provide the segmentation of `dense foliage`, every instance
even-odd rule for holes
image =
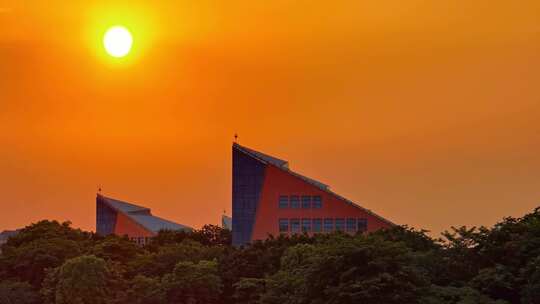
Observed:
[[[229,231],[210,225],[193,232],[161,231],[151,244],[142,248],[124,238],[114,236],[102,237],[70,227],[70,223],[43,221],[28,226],[2,246],[0,258],[0,304],[14,303],[47,304],[133,303],[140,304],[180,303],[193,304],[233,303],[246,304],[362,303],[366,304],[397,303],[442,304],[461,303],[499,304],[508,303],[540,304],[540,207],[521,218],[506,218],[491,228],[453,228],[439,239],[434,239],[425,232],[402,226],[369,234],[348,235],[341,233],[271,238],[240,248],[230,246],[231,236]]]

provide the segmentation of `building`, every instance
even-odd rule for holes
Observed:
[[[96,232],[102,236],[113,234],[121,236],[127,236],[139,245],[143,245],[148,243],[149,239],[157,234],[161,230],[193,230],[190,227],[172,222],[152,215],[151,210],[147,208],[107,197],[97,193],[96,204]]]
[[[331,191],[328,185],[299,174],[290,169],[287,161],[276,158],[234,143],[232,148],[233,156],[232,210],[232,229],[233,245],[243,245],[255,240],[265,239],[270,235],[301,233],[305,232],[309,234],[339,230],[351,233],[373,231],[378,229],[392,227],[393,223],[374,213]]]
[[[230,230],[232,230],[232,219],[231,217],[226,215],[222,215],[222,228]]]
[[[0,253],[2,252],[1,248],[3,244],[7,242],[9,238],[18,234],[21,230],[22,229],[19,229],[15,230],[5,230],[0,233]]]

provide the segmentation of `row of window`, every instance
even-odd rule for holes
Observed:
[[[135,242],[136,244],[141,245],[149,244],[151,239],[152,238],[146,237],[130,237],[131,241]]]
[[[310,218],[291,218],[293,219],[280,218],[278,224],[280,233],[286,233],[315,232],[313,233],[322,232],[342,231],[353,232],[363,232],[367,231],[367,219],[363,218],[334,218],[323,218],[325,219],[317,218],[312,219]]]
[[[287,196],[282,194],[279,198],[278,204],[279,208],[290,208],[297,209],[301,208],[306,209],[313,208],[317,209],[322,208],[322,200],[321,196],[314,196],[304,195],[300,196],[296,195]]]

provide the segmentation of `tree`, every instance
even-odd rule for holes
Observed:
[[[23,229],[15,236],[9,238],[7,242],[2,248],[2,255],[0,259],[0,266],[2,266],[0,273],[4,278],[10,278],[22,281],[30,282],[35,288],[39,288],[45,275],[45,269],[50,268],[58,267],[67,259],[78,256],[86,250],[92,242],[92,235],[78,230],[72,229],[69,222],[65,222],[61,224],[55,221],[40,221]]]
[[[502,299],[514,303],[519,302],[520,297],[517,279],[508,267],[499,264],[494,267],[486,268],[480,270],[478,275],[471,280],[471,285],[481,292],[495,299]]]
[[[40,286],[42,281],[45,276],[45,269],[50,268],[58,267],[66,260],[70,258],[75,257],[81,254],[81,247],[76,241],[59,238],[53,238],[51,239],[39,239],[24,243],[17,247],[8,246],[4,247],[3,256],[4,264],[6,268],[8,277],[31,283],[36,288]]]
[[[203,303],[208,304],[217,303],[222,287],[221,280],[217,273],[217,261],[201,261],[197,263],[189,262],[179,262],[175,267],[173,273],[165,275],[163,279],[163,285],[165,290],[168,303],[193,304]]]
[[[197,262],[203,260],[211,260],[216,259],[222,255],[223,248],[214,246],[215,247],[210,247],[204,246],[197,242],[190,239],[186,239],[179,243],[168,244],[158,248],[156,253],[151,253],[140,255],[133,259],[130,265],[133,273],[153,277],[162,276],[170,272],[179,261],[186,261]]]
[[[165,295],[160,280],[156,278],[151,278],[140,275],[138,275],[128,283],[130,287],[127,294],[127,303],[138,304],[165,304]]]
[[[521,273],[522,279],[520,279],[524,282],[524,286],[521,292],[521,299],[522,303],[533,304],[540,304],[540,255],[537,258],[528,263],[528,265],[522,269]]]
[[[222,279],[223,285],[223,290],[222,299],[227,302],[232,302],[235,291],[234,284],[238,282],[243,278],[263,278],[276,272],[280,269],[281,259],[284,253],[288,248],[298,244],[308,244],[313,243],[322,236],[312,237],[303,234],[299,235],[288,236],[280,235],[276,237],[271,236],[267,239],[263,241],[256,241],[246,246],[240,248],[232,247],[227,247],[219,259],[219,273]]]
[[[233,285],[235,290],[233,298],[234,298],[234,303],[239,304],[255,304],[259,303],[261,295],[264,293],[265,285],[266,281],[264,279],[250,278],[243,278]]]
[[[40,303],[39,293],[33,289],[31,285],[25,282],[7,281],[0,281],[0,304],[36,304]]]
[[[420,299],[419,304],[507,304],[508,302],[501,300],[494,300],[474,289],[469,287],[453,287],[449,286],[445,287],[433,285],[429,289],[427,293]]]
[[[208,246],[230,246],[232,242],[232,235],[231,231],[218,226],[212,225],[204,225],[201,230],[195,231],[194,235],[196,240],[202,244]]]
[[[91,255],[85,255],[68,260],[60,267],[48,272],[42,291],[46,303],[55,304],[103,304],[114,303],[120,299],[118,285],[118,281],[122,279],[112,270],[108,266],[105,260]]]
[[[229,246],[229,231],[210,225],[194,231],[161,231],[151,244],[142,248],[123,238],[114,236],[102,237],[71,228],[69,222],[42,221],[27,227],[6,243],[0,256],[0,304],[8,303],[83,304],[87,303],[136,304],[188,303],[289,304],[415,303],[422,304],[500,304],[505,303],[540,304],[540,208],[520,218],[506,218],[491,228],[456,228],[443,234],[445,239],[432,239],[425,231],[401,226],[366,234],[351,235],[340,232],[310,236],[306,234],[272,237],[240,247]],[[37,298],[37,290],[40,286],[41,300]]]
[[[133,242],[126,238],[113,235],[110,235],[101,240],[97,242],[92,249],[93,254],[98,257],[105,259],[107,261],[113,261],[118,262],[124,264],[134,259],[135,256],[143,252],[142,249]]]
[[[351,237],[341,234],[336,234],[326,237],[322,242],[311,245],[306,244],[293,246],[287,250],[281,260],[281,269],[275,274],[269,277],[266,286],[266,292],[261,299],[261,303],[344,303],[413,303],[417,301],[428,282],[421,272],[410,265],[412,259],[410,250],[401,243],[386,241],[377,236],[361,236]]]

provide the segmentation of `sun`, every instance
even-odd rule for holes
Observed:
[[[122,26],[113,26],[107,30],[103,38],[103,43],[104,47],[108,54],[114,57],[119,58],[123,57],[129,54],[133,44],[133,40],[132,36],[130,32],[126,27]]]

